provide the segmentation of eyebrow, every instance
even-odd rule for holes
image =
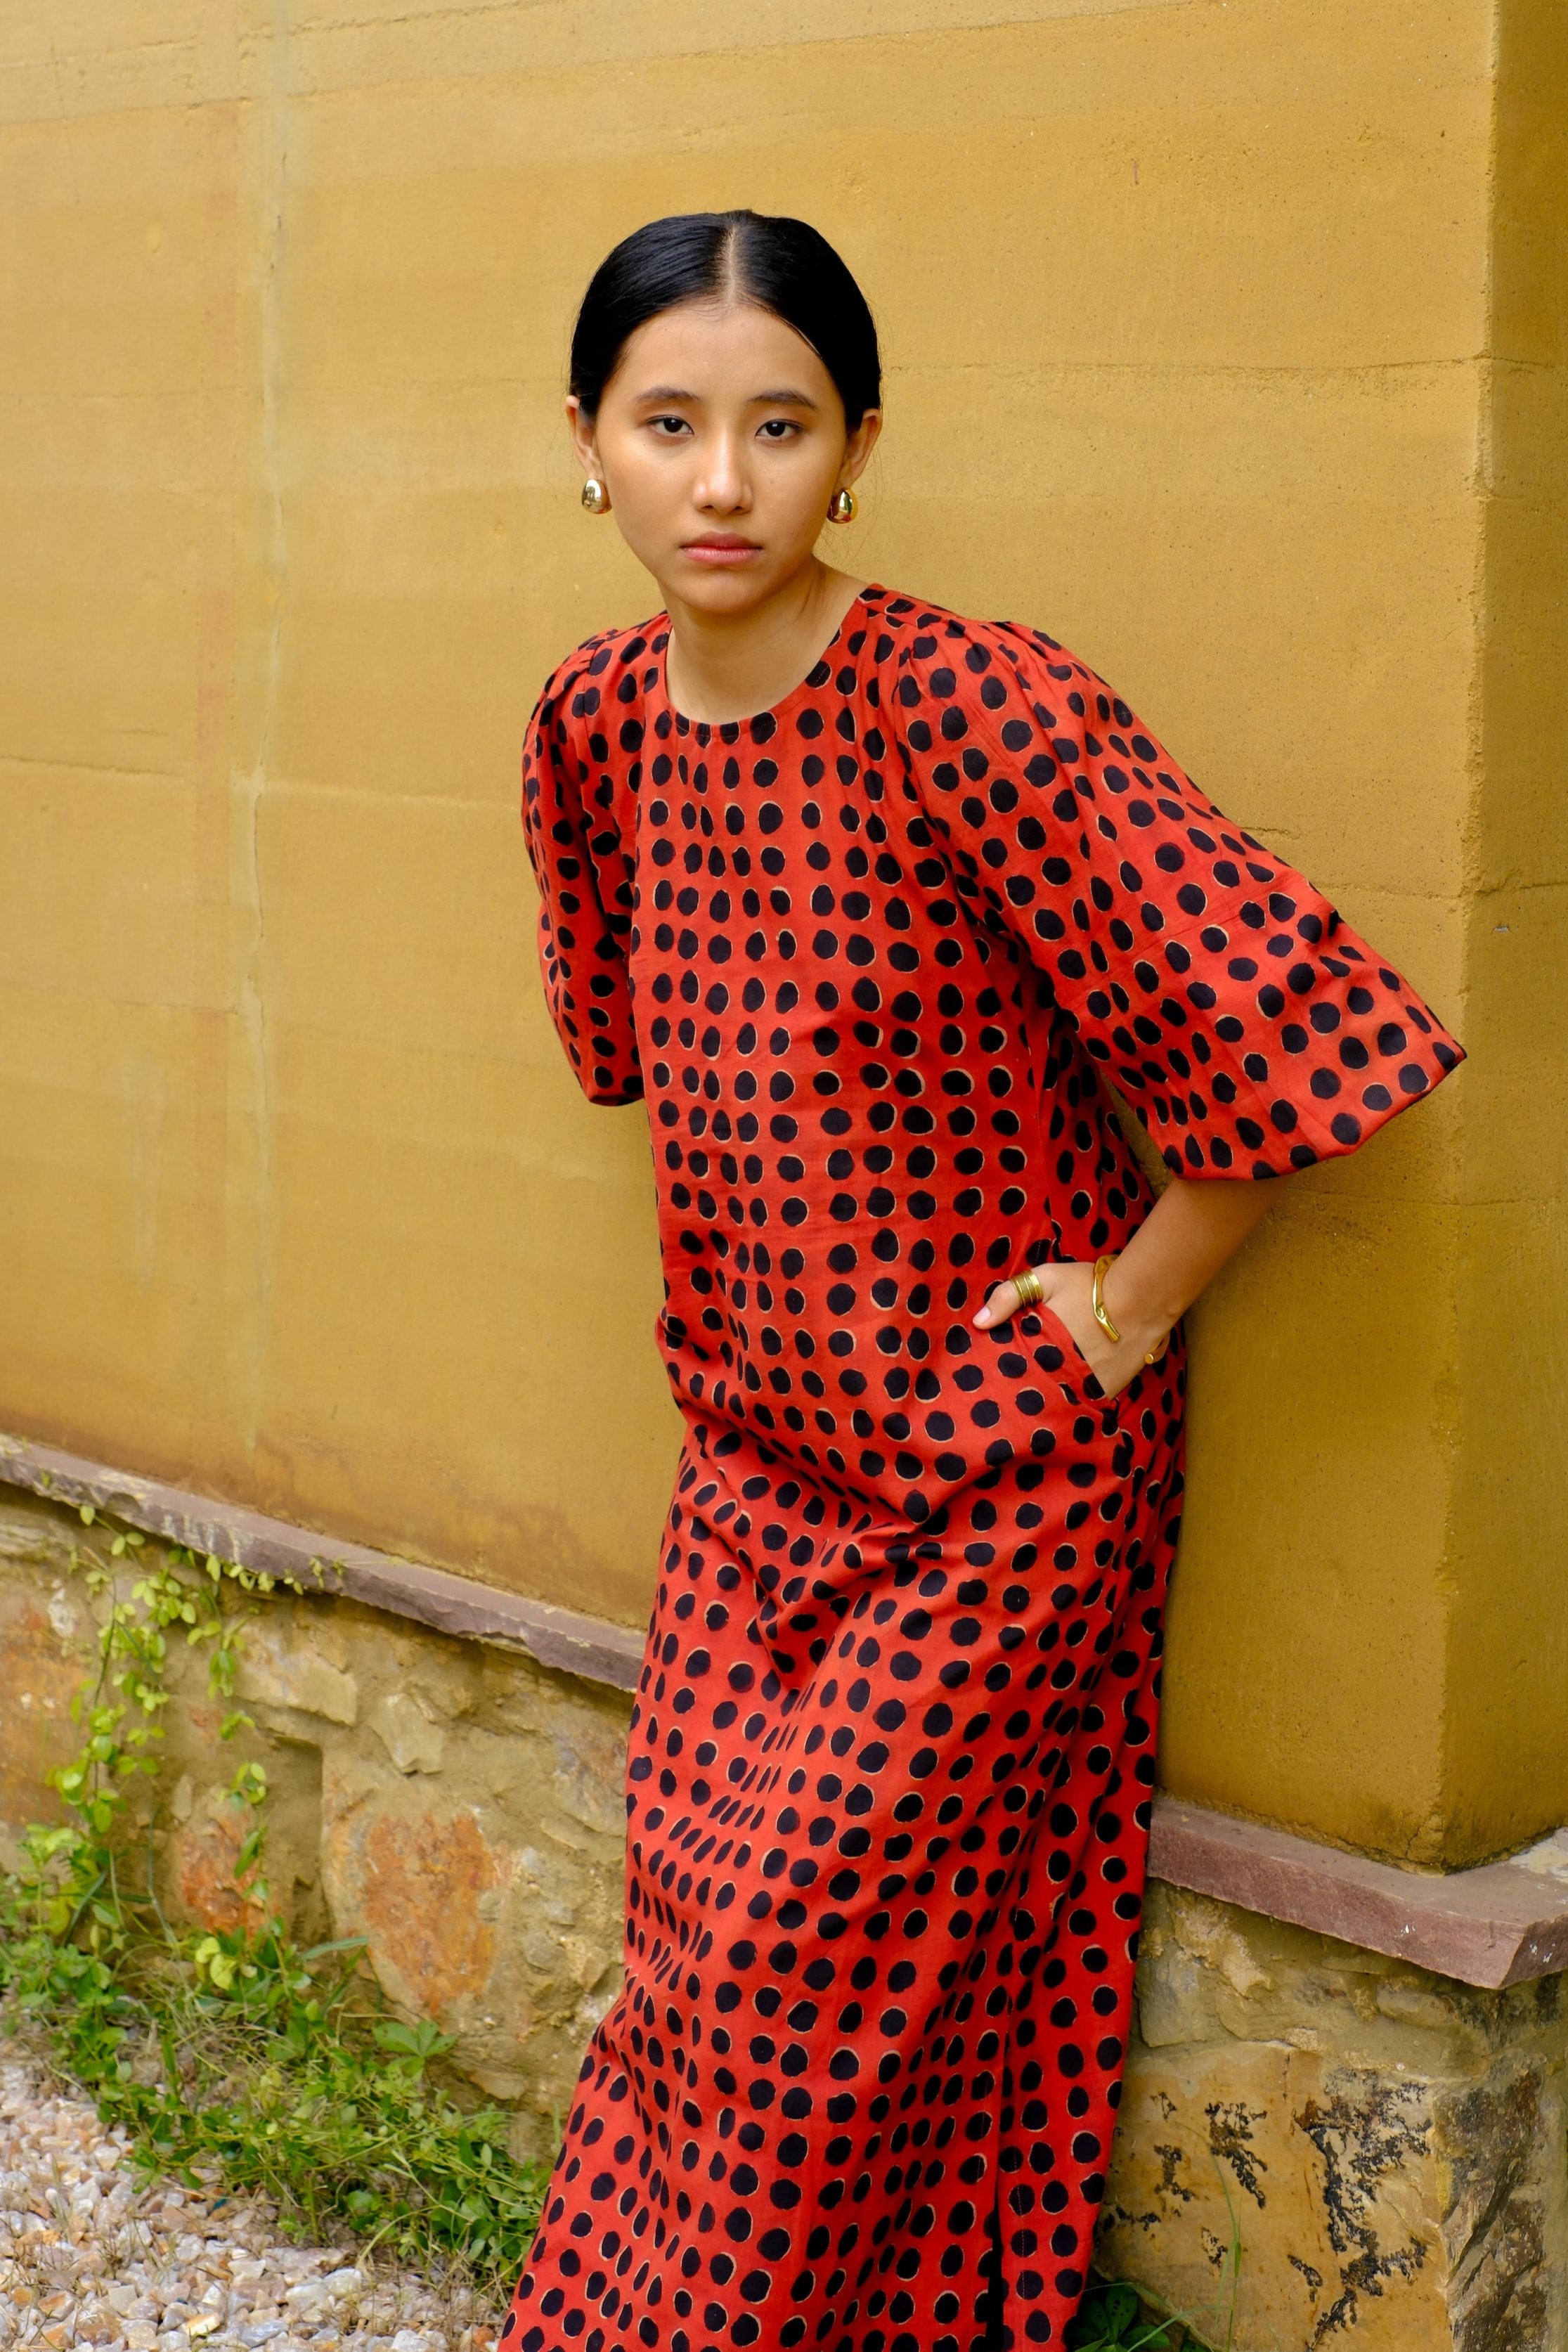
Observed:
[[[747,405],[791,405],[816,411],[819,404],[800,389],[785,387],[765,390],[750,396]],[[684,402],[697,403],[701,396],[688,389],[674,385],[653,386],[634,395],[637,402],[649,404]]]

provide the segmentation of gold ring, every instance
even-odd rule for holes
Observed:
[[[1044,1297],[1039,1273],[1030,1266],[1011,1278],[1019,1307],[1040,1305]]]

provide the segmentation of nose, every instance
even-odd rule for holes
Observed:
[[[743,461],[740,436],[721,430],[712,436],[702,472],[694,488],[694,502],[706,514],[727,517],[748,510],[752,502],[750,486]]]

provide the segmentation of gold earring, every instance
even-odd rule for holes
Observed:
[[[600,515],[609,511],[610,501],[606,485],[597,478],[590,477],[583,483],[580,495],[581,505],[590,514]]]
[[[832,494],[827,511],[827,520],[835,524],[846,524],[853,519],[856,511],[856,501],[852,490],[846,487],[841,487]]]

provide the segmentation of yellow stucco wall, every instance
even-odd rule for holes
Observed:
[[[0,1423],[634,1622],[645,1613],[676,1431],[649,1335],[658,1289],[643,1117],[580,1104],[540,1004],[515,796],[517,740],[538,680],[583,633],[647,609],[643,583],[612,531],[580,517],[559,404],[571,307],[612,239],[653,213],[738,203],[809,214],[862,275],[886,335],[889,423],[845,561],[957,607],[1043,623],[1108,674],[1231,813],[1310,871],[1431,996],[1477,1055],[1459,1079],[1355,1160],[1309,1177],[1197,1317],[1193,1500],[1176,1612],[1165,1773],[1184,1793],[1423,1862],[1470,1859],[1568,1814],[1568,1683],[1562,1664],[1561,1093],[1542,1012],[1563,932],[1562,602],[1542,597],[1562,484],[1563,297],[1541,290],[1563,212],[1560,37],[1542,1],[1460,0],[798,0],[778,12],[684,0],[16,0],[0,33]]]

